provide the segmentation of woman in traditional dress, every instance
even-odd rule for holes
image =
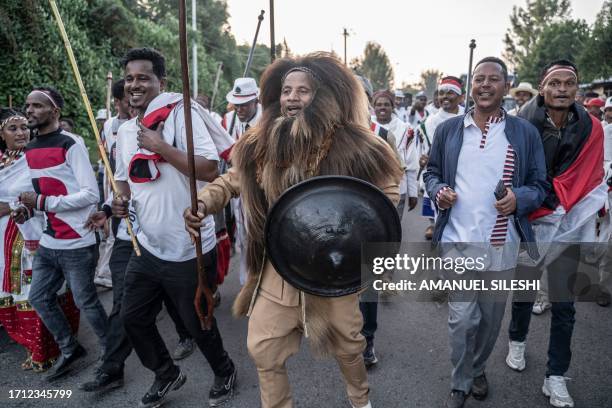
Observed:
[[[49,368],[59,354],[59,350],[52,337],[28,301],[28,296],[32,273],[32,262],[43,228],[43,215],[32,215],[25,223],[17,224],[11,218],[11,212],[18,204],[18,194],[23,191],[31,190],[32,186],[24,151],[30,139],[30,132],[27,126],[27,120],[21,113],[10,109],[1,109],[0,114],[0,289],[0,322],[12,339],[27,349],[27,359],[22,365],[22,369],[42,372]],[[79,312],[74,304],[70,292],[64,290],[60,298],[60,302],[74,330],[78,329]]]

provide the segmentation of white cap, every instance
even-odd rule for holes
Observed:
[[[604,110],[610,108],[612,108],[612,96],[611,96],[607,98],[605,103]]]
[[[97,111],[96,120],[106,120],[107,118],[107,110],[105,109],[101,109]]]
[[[404,98],[405,96],[403,92],[404,91],[399,90],[395,90],[395,93],[394,94],[396,98]]]
[[[256,83],[255,78],[237,78],[234,83],[232,90],[226,95],[226,100],[230,103],[237,105],[243,104],[255,99],[259,97],[259,90]]]

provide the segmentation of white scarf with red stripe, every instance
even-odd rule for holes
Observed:
[[[599,241],[596,231],[596,219],[598,211],[604,207],[608,198],[608,186],[602,181],[604,176],[603,165],[603,130],[600,123],[592,116],[593,125],[591,133],[575,161],[570,165],[566,171],[553,179],[553,187],[560,202],[559,206],[554,210],[542,207],[530,214],[529,218],[536,236],[536,241],[541,258],[533,262],[529,257],[520,256],[520,263],[530,265],[537,263],[544,259],[544,266],[555,260],[567,246],[562,244],[577,243],[593,243]]]
[[[150,102],[140,123],[150,129],[155,129],[163,121],[165,122],[174,110],[183,108],[183,95],[178,93],[162,93]],[[147,182],[155,180],[159,178],[160,174],[157,163],[163,161],[163,158],[158,154],[143,148],[139,148],[137,152],[132,158],[129,167],[129,173],[130,179],[134,182]],[[230,136],[208,111],[197,103],[192,101],[192,114],[196,114],[200,116],[204,123],[208,132],[210,135],[219,155],[223,157],[228,156],[234,141]],[[165,126],[162,136],[165,142],[171,145],[174,144],[176,135],[174,130],[174,126],[169,126],[167,132]]]

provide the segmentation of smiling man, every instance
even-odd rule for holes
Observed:
[[[420,144],[421,151],[420,152],[419,164],[422,169],[426,166],[430,149],[435,135],[435,131],[439,124],[450,118],[463,114],[464,108],[460,104],[463,99],[462,81],[458,78],[453,76],[445,76],[441,80],[433,99],[439,103],[439,108],[435,113],[428,116],[424,123],[417,130],[419,139],[423,139],[423,143]],[[425,193],[423,201],[423,206],[422,215],[428,219],[430,224],[425,231],[425,239],[431,239],[433,235],[435,210],[429,197]]]
[[[520,111],[519,116],[525,118],[538,129],[544,148],[549,187],[543,206],[529,216],[538,234],[537,241],[552,242],[545,259],[533,268],[524,267],[531,276],[540,276],[544,267],[549,271],[547,277],[549,296],[553,300],[547,366],[542,392],[549,397],[550,404],[556,407],[574,407],[574,402],[567,389],[565,373],[569,368],[571,357],[571,342],[575,318],[574,295],[568,291],[566,283],[576,278],[580,260],[580,243],[598,242],[595,235],[597,212],[604,207],[607,197],[607,186],[603,181],[603,131],[600,121],[588,114],[584,107],[576,101],[578,86],[578,70],[572,62],[565,60],[556,60],[546,65],[540,74],[539,95],[526,104]],[[523,371],[526,365],[525,356],[526,341],[534,302],[521,299],[512,303],[512,318],[509,329],[509,350],[506,360],[508,366],[517,371]]]
[[[233,168],[199,192],[198,216],[193,216],[189,210],[184,212],[186,228],[196,235],[205,216],[221,209],[231,198],[242,194],[248,234],[248,278],[234,304],[234,314],[249,317],[247,346],[258,370],[262,408],[292,408],[293,403],[286,366],[287,359],[298,352],[302,336],[307,333],[315,350],[334,356],[344,377],[348,396],[353,408],[371,407],[366,370],[362,354],[367,343],[361,333],[362,323],[357,294],[334,298],[324,298],[303,293],[284,281],[266,257],[264,249],[264,227],[267,211],[285,190],[302,181],[318,175],[347,175],[366,180],[378,186],[397,204],[398,186],[402,173],[400,165],[387,143],[370,133],[366,95],[353,74],[339,60],[323,52],[296,59],[278,59],[263,73],[261,82],[263,113],[259,126],[238,141],[232,153]],[[322,400],[320,406],[330,405]]]
[[[155,373],[155,381],[140,402],[140,407],[157,407],[163,402],[168,392],[179,388],[186,382],[186,376],[173,362],[156,326],[156,319],[164,297],[170,298],[184,324],[214,372],[214,382],[209,393],[209,406],[217,406],[231,398],[236,380],[236,368],[225,350],[215,319],[206,331],[202,328],[194,306],[198,277],[195,249],[182,225],[181,210],[190,203],[183,95],[164,92],[166,81],[165,59],[158,51],[148,48],[128,50],[122,61],[125,83],[125,92],[129,95],[130,105],[138,112],[138,116],[124,123],[119,129],[117,137],[115,178],[122,195],[113,200],[112,211],[115,216],[123,218],[129,216],[128,203],[130,199],[138,219],[140,228],[137,237],[142,252],[141,256],[132,255],[126,267],[123,298],[120,315],[123,320],[127,335],[143,365]],[[230,137],[205,110],[193,101],[191,108],[192,113],[196,179],[210,181],[216,177],[219,148],[214,142],[225,136],[229,142]],[[214,221],[210,215],[203,221],[201,230],[204,271],[208,271],[206,281],[212,284],[216,283],[216,242]],[[124,375],[121,370],[108,373],[116,378]]]
[[[502,279],[510,277],[516,265],[520,242],[532,242],[535,237],[526,216],[541,204],[545,194],[546,180],[543,149],[536,129],[526,121],[509,115],[500,107],[507,90],[507,69],[502,60],[488,56],[476,64],[473,74],[471,95],[475,103],[474,109],[461,116],[447,120],[437,127],[427,169],[424,178],[429,196],[433,198],[439,211],[432,242],[441,245],[442,250],[467,247],[476,248],[477,256],[483,256],[487,261],[485,269],[464,271],[461,279]],[[449,296],[449,332],[453,369],[451,379],[451,392],[446,402],[447,408],[461,408],[470,392],[476,399],[485,399],[488,393],[485,365],[494,347],[504,314],[506,297],[491,298],[484,292],[451,292]],[[503,197],[494,194],[500,181],[506,189]]]

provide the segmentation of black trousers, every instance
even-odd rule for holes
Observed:
[[[198,282],[196,268],[196,259],[180,262],[171,262],[159,259],[141,246],[141,257],[131,256],[126,272],[123,308],[121,313],[127,334],[143,365],[155,373],[156,379],[166,380],[173,378],[179,370],[171,358],[167,348],[156,326],[156,316],[160,312],[164,296],[170,297],[182,321],[208,362],[216,376],[227,376],[233,371],[233,364],[223,346],[222,339],[215,320],[210,330],[202,330],[193,303]],[[204,266],[207,271],[216,269],[216,248],[204,255]]]
[[[132,351],[132,346],[126,334],[121,315],[126,269],[133,251],[132,242],[115,239],[110,259],[109,264],[113,286],[113,307],[108,319],[108,327],[106,349],[101,370],[110,374],[117,374],[122,372],[124,367],[124,363]]]
[[[572,245],[567,249],[554,261],[548,267],[548,278],[549,298],[552,304],[551,313],[551,319],[546,376],[563,376],[569,368],[572,354],[571,349],[571,342],[575,320],[575,309],[573,300],[572,283],[578,270],[580,255],[580,245]],[[535,296],[534,292],[534,299],[530,301],[512,302],[512,318],[509,328],[509,338],[513,341],[522,342],[526,340],[529,328]],[[541,276],[542,271],[535,272],[533,268],[521,271],[520,266],[516,274],[522,273],[529,279]]]

